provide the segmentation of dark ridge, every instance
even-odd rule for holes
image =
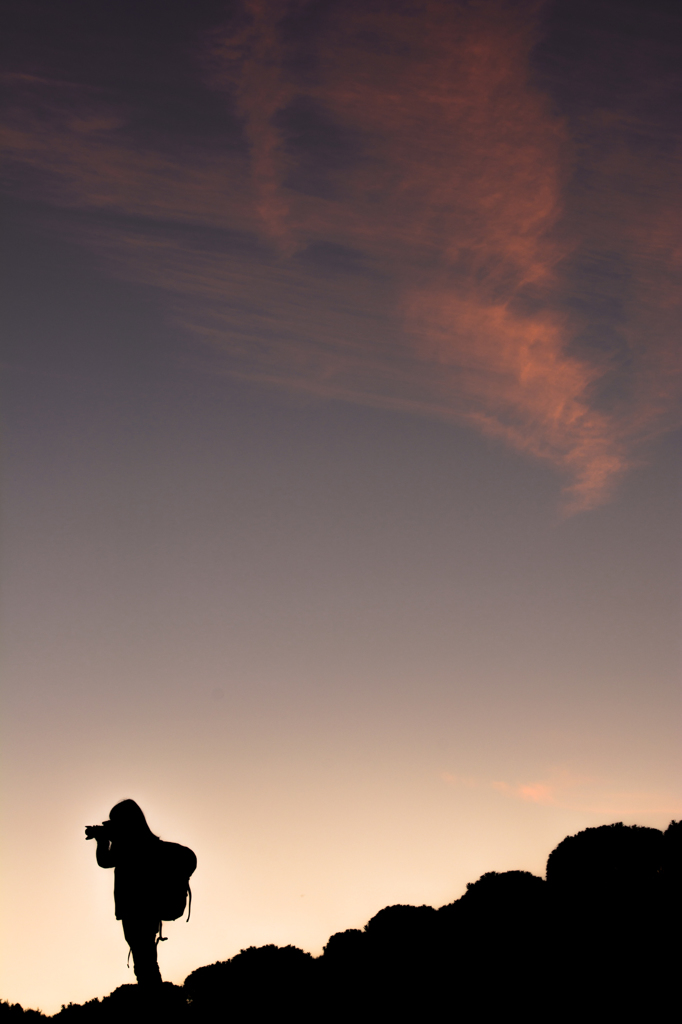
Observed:
[[[16,1004],[0,1003],[0,1022],[52,1019],[77,1024],[149,1021],[206,1024],[217,1022],[370,1022],[447,1020],[473,1022],[510,1018],[534,1021],[604,1021],[669,1019],[678,999],[677,973],[680,955],[680,922],[682,906],[682,821],[673,821],[665,831],[618,823],[585,830],[564,839],[548,857],[546,881],[525,871],[489,872],[468,886],[461,898],[440,908],[398,905],[383,908],[361,929],[352,928],[332,935],[318,958],[292,946],[249,947],[230,959],[194,970],[181,986],[122,986],[101,1000],[66,1006],[51,1018]]]

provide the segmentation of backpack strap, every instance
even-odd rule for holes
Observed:
[[[187,889],[189,896],[188,916],[187,917],[186,922],[189,922],[191,913],[192,897],[192,893],[191,888],[188,881]]]
[[[164,937],[162,934],[163,921],[159,921],[159,932],[155,943],[158,947],[158,943],[162,941],[167,941],[169,937]]]

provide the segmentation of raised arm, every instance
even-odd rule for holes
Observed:
[[[97,862],[100,867],[106,868],[115,867],[115,862],[111,850],[111,844],[110,829],[105,827],[105,825],[93,826],[86,826],[85,830],[86,840],[90,840],[95,839],[97,844],[96,855]]]
[[[115,866],[113,857],[111,851],[110,843],[109,839],[97,837],[97,842],[96,857],[98,865],[103,868],[110,868]]]

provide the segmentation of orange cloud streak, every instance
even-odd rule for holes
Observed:
[[[504,795],[527,802],[597,814],[629,817],[644,813],[654,813],[676,816],[681,812],[680,800],[672,792],[658,792],[638,790],[628,791],[614,790],[607,780],[575,775],[565,769],[554,769],[547,780],[512,785],[504,781],[495,781],[490,784],[491,788]]]
[[[350,23],[335,20],[320,48],[323,71],[310,93],[342,122],[363,133],[370,154],[342,182],[350,217],[342,229],[337,211],[293,200],[289,205],[290,229],[300,240],[329,233],[388,262],[400,283],[405,327],[411,339],[417,377],[422,362],[451,366],[450,393],[437,395],[452,416],[462,418],[519,449],[549,460],[569,473],[570,508],[589,508],[606,499],[612,481],[628,466],[622,443],[608,417],[590,408],[589,390],[599,370],[566,354],[567,329],[561,318],[546,311],[526,315],[512,307],[530,289],[546,305],[551,301],[556,266],[563,253],[550,233],[561,213],[562,158],[568,145],[562,125],[550,113],[546,99],[528,83],[528,55],[534,39],[532,18],[499,2],[472,9],[432,2],[419,12],[381,3]],[[252,120],[257,175],[260,152],[278,149],[271,116]],[[361,41],[383,35],[386,43],[379,51]],[[280,230],[280,206],[271,228],[273,235]],[[442,284],[414,284],[435,275]],[[373,386],[381,395],[387,382],[379,378]],[[270,115],[276,98],[274,93],[264,104]],[[430,264],[427,274],[419,268],[419,257]]]
[[[679,422],[679,240],[670,215],[680,196],[675,163],[645,152],[626,113],[595,114],[577,144],[529,73],[539,4],[489,0],[473,5],[431,0],[415,5],[378,0],[362,8],[333,5],[312,32],[298,33],[291,25],[306,12],[306,1],[247,0],[238,28],[214,32],[204,51],[207,84],[231,97],[242,120],[249,156],[184,152],[171,156],[133,147],[126,135],[126,112],[72,87],[57,89],[24,75],[22,104],[8,128],[7,146],[16,164],[40,174],[12,184],[15,195],[37,190],[58,205],[93,207],[138,217],[136,229],[101,225],[80,235],[123,275],[166,289],[176,318],[226,356],[226,371],[278,386],[463,422],[559,469],[566,476],[566,509],[571,512],[600,505],[634,459],[634,446]],[[625,357],[579,343],[585,325],[608,332],[606,315],[582,311],[590,288],[600,302],[617,286],[602,267],[614,251],[630,268],[630,284],[616,296],[622,308],[619,330]],[[352,141],[338,160],[306,151],[286,122],[291,110],[303,101]],[[229,250],[165,235],[149,221],[223,228],[271,243]],[[316,244],[352,253],[355,262],[336,269],[309,257]],[[580,192],[571,179],[578,152],[590,165],[592,187]],[[312,158],[324,188],[309,186],[301,169]],[[580,263],[586,269],[571,280],[571,265]]]

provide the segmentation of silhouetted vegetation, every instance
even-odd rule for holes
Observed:
[[[74,1024],[139,1019],[197,1022],[334,1021],[428,1021],[442,1018],[484,1022],[509,1013],[527,1020],[606,1020],[669,1017],[676,1003],[676,974],[680,951],[679,929],[682,885],[682,822],[672,822],[666,832],[620,823],[588,829],[564,839],[548,857],[546,881],[525,871],[489,872],[468,886],[462,898],[440,908],[395,905],[379,911],[363,929],[351,929],[332,935],[319,958],[291,946],[248,947],[231,959],[194,970],[180,987],[166,983],[154,990],[127,984],[101,1000],[63,1007],[52,1019]],[[0,1003],[0,1021],[46,1020],[42,1014]]]

